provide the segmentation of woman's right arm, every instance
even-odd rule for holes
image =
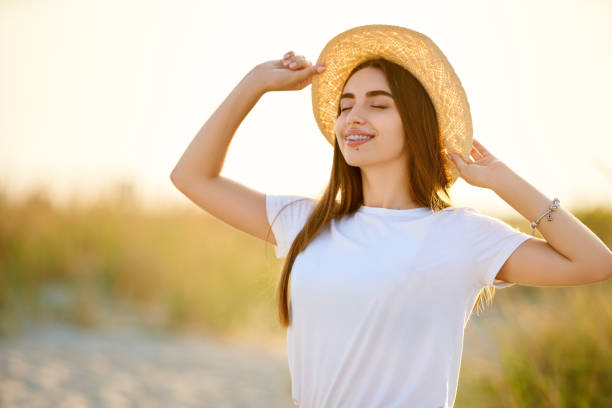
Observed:
[[[242,231],[277,245],[272,233],[267,236],[269,225],[266,214],[265,194],[250,188],[220,175],[230,142],[239,125],[265,92],[273,90],[300,90],[311,82],[311,76],[317,72],[302,56],[292,56],[289,60],[298,62],[298,66],[290,69],[284,66],[283,60],[273,60],[256,66],[242,79],[196,134],[171,173],[170,179],[175,186],[192,201],[208,213]]]

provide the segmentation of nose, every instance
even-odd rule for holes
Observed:
[[[346,118],[347,123],[362,123],[365,121],[364,120],[359,111],[357,108],[358,104],[355,104],[349,109],[347,113]]]

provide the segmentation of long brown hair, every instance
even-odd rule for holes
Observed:
[[[419,206],[424,206],[436,211],[452,206],[452,200],[448,191],[450,187],[450,173],[444,165],[443,150],[438,123],[434,106],[426,91],[418,80],[407,70],[401,66],[382,58],[364,61],[353,69],[347,79],[360,69],[367,67],[374,67],[380,69],[387,79],[403,124],[408,161],[409,187],[412,200]],[[316,203],[304,226],[295,238],[287,254],[276,289],[280,325],[286,328],[291,324],[288,296],[290,273],[296,258],[332,219],[340,220],[343,216],[355,213],[363,203],[363,194],[360,167],[347,165],[335,137],[332,169],[329,183],[321,197]],[[478,306],[482,295],[481,291],[472,311]],[[492,296],[494,288],[487,288]],[[339,104],[337,116],[341,115]],[[336,200],[339,194],[340,200]]]

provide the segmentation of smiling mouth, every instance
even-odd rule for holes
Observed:
[[[368,142],[375,137],[372,137],[353,139],[345,139],[346,144],[350,147],[353,146],[358,146]]]
[[[368,138],[372,138],[376,135],[373,134],[363,133],[352,133],[344,137],[345,140],[356,140]]]

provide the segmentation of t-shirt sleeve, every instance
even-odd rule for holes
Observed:
[[[515,285],[514,283],[499,281],[495,283],[495,278],[502,266],[514,251],[524,242],[532,236],[522,232],[516,228],[512,227],[503,221],[491,216],[486,215],[471,207],[463,208],[466,219],[466,235],[473,264],[473,270],[475,274],[476,284],[480,289],[489,285],[499,289]]]
[[[282,195],[266,194],[266,208],[267,218],[277,243],[274,247],[275,254],[277,258],[283,258],[287,255],[293,241],[297,235],[302,229],[306,222],[315,205],[315,200],[311,198],[295,195]]]

